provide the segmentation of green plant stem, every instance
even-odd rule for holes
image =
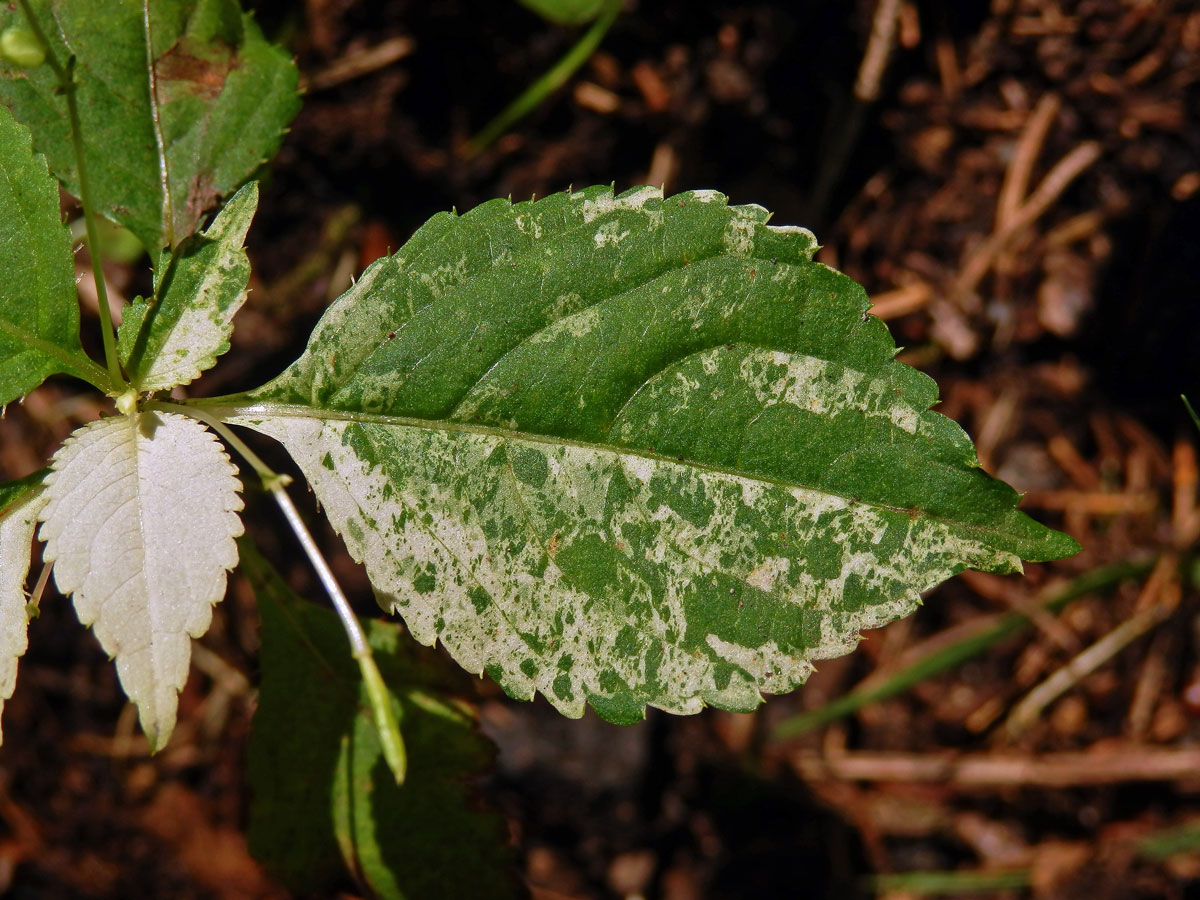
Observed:
[[[772,740],[787,739],[822,726],[837,719],[855,712],[867,704],[886,699],[906,691],[921,682],[956,667],[1029,625],[1030,619],[1022,613],[1013,612],[991,619],[979,631],[916,660],[887,679],[852,691],[814,710],[780,721],[772,731]],[[1083,595],[1127,579],[1142,576],[1154,566],[1154,560],[1136,562],[1124,561],[1096,568],[1078,576],[1057,590],[1045,602],[1042,608],[1052,612]]]
[[[265,489],[271,493],[300,543],[330,598],[350,642],[352,657],[356,660],[363,678],[384,756],[398,785],[405,781],[407,766],[407,755],[389,692],[375,661],[367,638],[342,589],[286,490],[290,477],[273,471],[221,420],[194,407],[154,401],[145,408],[175,412],[200,420],[211,427],[248,462],[259,476]]]
[[[1200,417],[1190,403],[1186,395],[1181,394],[1181,398],[1194,423],[1199,430],[1200,428]]]
[[[546,97],[562,86],[598,47],[620,11],[622,0],[608,0],[593,23],[576,44],[550,69],[535,81],[521,94],[468,141],[466,155],[470,158],[485,149],[544,101]]]
[[[351,654],[358,664],[363,677],[384,756],[398,785],[403,784],[406,776],[407,760],[405,748],[389,693],[375,662],[364,632],[332,572],[286,491],[280,485],[272,487],[272,493],[318,574],[350,639]]]
[[[64,68],[51,51],[49,42],[30,5],[29,0],[20,0],[21,7],[31,30],[46,50],[46,62],[55,73],[67,103],[72,143],[75,155],[80,194],[79,198],[84,218],[93,273],[96,285],[99,314],[106,365],[111,383],[110,394],[122,394],[128,386],[120,370],[114,329],[100,252],[100,240],[94,217],[94,208],[88,175],[74,77],[75,58],[71,57]]]

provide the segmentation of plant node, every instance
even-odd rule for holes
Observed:
[[[138,393],[135,388],[131,387],[116,398],[115,404],[119,412],[125,415],[132,415],[136,413],[138,408]]]

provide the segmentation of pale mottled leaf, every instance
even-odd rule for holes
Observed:
[[[54,578],[62,594],[71,594],[81,622],[93,626],[102,647],[115,659],[122,686],[139,708],[140,720],[153,748],[164,746],[175,724],[177,694],[188,674],[192,638],[205,633],[211,620],[211,607],[224,596],[227,571],[238,562],[234,538],[242,532],[237,474],[220,443],[199,422],[176,414],[142,412],[98,420],[76,430],[55,455],[46,482],[47,503],[39,536],[46,542],[44,558],[54,564]]]
[[[376,621],[362,623],[402,724],[414,774],[398,787],[384,760],[360,671],[346,652],[346,639],[333,611],[298,599],[253,548],[243,544],[241,569],[255,588],[261,621],[261,684],[249,750],[248,781],[252,794],[249,831],[251,851],[283,881],[304,892],[332,896],[352,872],[376,897],[415,900],[466,897],[488,900],[523,896],[514,875],[503,819],[477,802],[470,781],[487,773],[493,749],[478,732],[471,709],[446,697],[445,661],[406,640],[399,625]]]
[[[705,705],[751,709],[765,692],[787,691],[806,679],[814,660],[847,652],[865,629],[912,611],[921,592],[966,567],[1002,572],[1074,551],[1074,542],[1018,513],[1014,491],[980,471],[971,442],[955,423],[931,411],[937,388],[926,376],[894,361],[894,344],[855,283],[811,259],[816,243],[805,229],[769,226],[760,206],[729,207],[716,192],[692,192],[664,200],[656,189],[641,188],[618,197],[600,187],[528,203],[491,202],[463,216],[436,215],[394,257],[378,262],[325,314],[303,356],[272,384],[213,406],[283,441],[387,606],[400,612],[420,642],[441,640],[466,669],[488,671],[515,697],[542,692],[565,714],[581,715],[585,702],[617,722],[637,719],[648,705],[691,713]]]
[[[47,500],[40,483],[41,472],[31,478],[0,486],[0,713],[5,701],[12,696],[16,682],[18,661],[27,648],[27,631],[28,615],[25,583],[30,564],[32,543],[39,513]]]
[[[205,232],[186,239],[168,258],[165,254],[155,277],[155,296],[149,300],[140,299],[128,308],[118,334],[120,357],[131,382],[139,391],[156,391],[188,383],[216,362],[217,357],[228,349],[234,315],[244,302],[251,268],[242,246],[258,201],[257,183],[250,183],[235,194]]]
[[[89,175],[98,212],[133,231],[150,251],[176,246],[196,229],[204,213],[243,181],[277,149],[284,129],[299,107],[297,70],[285,50],[266,42],[254,20],[230,0],[32,0],[38,19],[50,42],[49,51],[63,65],[73,56]],[[76,195],[79,189],[65,103],[51,66],[0,69],[0,98],[33,130],[37,149],[46,154],[52,171]],[[0,28],[25,22],[20,8],[0,5]]]
[[[81,349],[79,338],[79,315],[69,231],[60,219],[58,189],[48,172],[44,158],[33,153],[29,131],[15,121],[7,109],[0,107],[0,407],[36,388],[50,373],[67,372],[85,377],[95,367]]]

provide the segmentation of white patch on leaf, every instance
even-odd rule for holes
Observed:
[[[582,199],[582,215],[585,225],[597,218],[621,210],[641,211],[650,201],[661,201],[663,196],[660,188],[649,186],[642,186],[616,197],[610,192],[600,193],[594,196],[589,196],[581,192],[570,196]]]
[[[47,499],[44,489],[35,489],[0,514],[0,711],[15,689],[18,661],[27,648],[27,597],[24,587],[30,564],[32,543],[38,516]]]
[[[526,699],[539,690],[564,714],[578,717],[587,701],[610,699],[690,714],[708,703],[731,709],[753,709],[763,691],[786,691],[806,679],[814,660],[845,653],[857,642],[857,630],[912,611],[919,591],[951,575],[962,563],[996,558],[984,544],[956,536],[953,526],[808,490],[600,446],[557,445],[523,436],[457,432],[286,416],[235,419],[279,439],[295,459],[354,558],[363,562],[384,606],[402,614],[413,636],[426,645],[439,640],[468,672],[490,671],[512,696]],[[694,619],[711,615],[725,620],[718,632],[698,637]],[[823,571],[809,559],[812,547],[824,547],[835,574]],[[906,539],[881,550],[883,532],[897,529]]]
[[[49,502],[41,514],[46,562],[53,562],[55,582],[64,594],[72,594],[80,621],[93,627],[104,650],[115,659],[123,689],[137,705],[142,726],[155,749],[165,745],[175,724],[177,695],[188,674],[192,637],[200,637],[210,625],[212,606],[224,596],[227,572],[237,564],[236,537],[242,533],[240,488],[235,469],[220,443],[201,423],[177,414],[145,412],[102,419],[79,428],[55,454],[45,486]]]

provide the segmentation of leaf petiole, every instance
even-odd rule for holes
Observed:
[[[290,476],[275,472],[221,420],[194,407],[162,402],[153,402],[146,405],[146,409],[160,409],[188,415],[207,424],[247,461],[259,476],[265,489],[271,493],[303,548],[331,600],[350,642],[352,656],[358,664],[366,690],[384,756],[398,785],[405,781],[407,766],[407,755],[390,694],[374,659],[368,640],[342,589],[286,490],[291,481]]]

